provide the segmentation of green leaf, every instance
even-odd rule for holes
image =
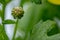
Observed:
[[[33,2],[37,4],[42,4],[42,0],[30,0]]]
[[[30,0],[21,0],[20,6],[24,6],[22,5]]]
[[[9,40],[7,35],[6,34],[6,33],[3,26],[0,24],[0,40]]]
[[[50,36],[46,39],[48,40],[60,40],[60,33],[52,36]]]
[[[4,0],[0,0],[0,3],[3,3]]]
[[[21,0],[20,6],[24,6],[22,5],[27,2],[31,2],[32,3],[33,2],[37,4],[41,4],[43,2],[40,0]]]
[[[18,26],[19,33],[20,31],[25,32],[21,34],[24,35],[23,37],[23,39],[25,35],[24,34],[27,30],[27,28],[31,26],[32,25],[33,25],[34,11],[35,11],[34,8],[35,8],[34,5],[32,7],[32,3],[26,13],[24,13],[24,15],[20,21],[19,19]],[[30,7],[31,7],[31,8],[30,9]],[[31,23],[32,23],[32,24],[31,25]],[[29,30],[30,30],[30,29],[29,28]]]
[[[15,24],[15,21],[13,20],[4,20],[3,23],[6,24]]]
[[[28,8],[26,12],[25,11],[23,18],[22,16],[21,20],[18,21],[18,31],[20,32],[21,31],[25,33],[25,34],[29,34],[27,33],[32,29],[33,25],[34,25],[39,22],[39,20],[43,19],[42,18],[42,14],[45,13],[43,11],[45,10],[44,5],[42,8],[42,5],[38,5],[31,3]],[[24,33],[23,35],[25,36]]]
[[[20,37],[16,37],[18,38],[15,38],[15,40],[24,40]]]
[[[53,20],[53,19],[57,14],[58,12],[55,6],[47,2],[45,3],[43,3],[44,8],[45,6],[45,11],[44,9],[43,13],[44,11],[42,19],[44,20],[44,21],[49,19],[52,20]],[[52,9],[52,10],[51,11],[51,9]]]
[[[37,25],[34,26],[32,31],[31,38],[29,39],[34,40],[47,40],[48,35],[47,37],[47,32],[51,30],[51,29],[55,27],[56,23],[54,21],[48,20],[46,21],[41,23],[40,21]],[[48,39],[48,40],[49,40],[50,39]]]
[[[52,19],[55,17],[56,17],[60,18],[60,5],[56,5],[51,3],[46,0],[42,0],[42,4],[46,9],[43,15],[43,19],[44,21],[50,19],[54,20]],[[51,11],[51,9],[52,9],[52,10]]]
[[[0,0],[0,4],[1,2],[4,6],[5,5],[11,1],[12,0]]]
[[[59,29],[57,25],[57,23],[54,28],[47,32],[47,35],[50,36],[54,35],[59,33]]]
[[[13,0],[5,0],[6,5],[7,4],[11,1]]]
[[[24,7],[23,6],[23,4],[27,2],[30,2],[30,0],[21,0],[20,6]]]

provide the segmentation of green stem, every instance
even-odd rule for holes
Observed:
[[[12,40],[16,39],[15,38],[15,37],[17,30],[18,19],[17,18],[16,24],[14,30],[14,32]]]
[[[6,5],[4,3],[3,8],[2,19],[2,20],[3,22],[4,21],[5,11],[5,9]],[[5,26],[4,28],[5,24],[2,22],[3,24],[3,28],[5,31]],[[3,32],[5,32],[4,30]]]
[[[5,24],[3,22],[5,18],[5,12],[6,4],[4,2],[3,7],[1,16],[2,18],[2,22],[3,26],[2,24],[3,28],[2,33],[4,37],[7,37],[6,38],[6,40],[8,40],[8,36],[6,34],[5,28]],[[5,40],[5,38],[4,39]]]

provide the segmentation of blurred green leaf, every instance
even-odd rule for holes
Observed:
[[[23,40],[21,37],[17,37],[15,40]]]
[[[49,19],[53,19],[53,17],[55,17],[57,12],[55,8],[55,7],[50,4],[37,5],[32,3],[31,4],[28,9],[27,12],[24,13],[24,15],[20,21],[19,19],[18,26],[18,31],[21,32],[22,30],[23,39],[28,40],[30,40],[30,30],[31,32],[33,27],[34,28],[33,26],[37,23],[42,19],[45,20]],[[51,36],[46,35],[48,34],[46,33],[52,29],[54,29],[56,25],[54,24],[57,24],[53,21],[47,20],[49,21],[46,21],[41,24],[41,23],[38,25],[36,27],[38,26],[38,29],[34,29],[36,30],[32,32],[34,32],[32,36],[31,34],[31,40],[44,40],[49,39],[47,38]],[[21,1],[21,5],[22,5],[28,1],[25,0],[23,2],[23,0]],[[52,10],[51,11],[51,9],[52,9]],[[53,12],[54,11],[56,12]],[[54,34],[54,33],[53,32],[53,34]],[[49,35],[50,35],[50,34],[49,33]],[[56,35],[56,34],[55,33],[55,35]],[[50,38],[50,39],[51,39],[52,38]],[[57,38],[56,37],[56,39],[57,39]]]
[[[0,40],[9,40],[7,35],[6,34],[6,33],[2,25],[0,23]]]
[[[56,15],[58,12],[55,6],[47,2],[44,4],[44,2],[42,8],[44,5],[45,11],[44,9],[43,13],[44,11],[42,19],[44,20],[44,21],[49,19],[52,20],[53,20],[54,17],[56,17]],[[51,9],[52,9],[52,10],[51,11]]]
[[[40,19],[41,21],[42,17],[42,16],[44,12],[43,12],[45,9],[43,5],[38,5],[31,3],[28,8],[28,9],[24,14],[24,15],[20,21],[19,19],[18,26],[18,31],[22,31],[26,34],[28,34],[28,33],[32,28],[32,26],[39,22]],[[42,6],[43,6],[43,7],[42,8]]]
[[[50,36],[46,39],[48,40],[60,40],[60,33],[52,36]]]
[[[47,33],[49,31],[55,27],[56,23],[54,21],[48,20],[42,23],[41,22],[41,21],[36,25],[33,27],[33,29],[30,40],[59,40],[60,39],[60,35],[59,37],[60,34],[52,35],[53,36],[48,36]]]
[[[12,0],[0,0],[0,4],[1,2],[4,6],[5,5],[11,1]]]
[[[47,33],[48,36],[51,36],[59,33],[59,29],[57,25],[57,23],[54,28],[53,28],[49,31]]]
[[[23,7],[23,4],[27,2],[30,2],[30,0],[21,0],[20,5],[21,6]]]
[[[24,6],[22,5],[27,2],[31,2],[32,3],[33,2],[37,4],[41,4],[43,2],[40,0],[21,0],[20,6]]]
[[[6,5],[7,4],[11,1],[13,0],[5,0]]]
[[[0,0],[0,3],[3,3],[4,1],[5,0]]]
[[[60,5],[56,5],[51,3],[46,0],[42,0],[42,5],[46,8],[45,11],[42,12],[44,12],[43,17],[43,19],[44,21],[49,19],[53,20],[54,17],[56,17],[60,18],[60,14],[59,16],[60,10]]]
[[[33,2],[37,4],[42,4],[42,0],[31,0],[31,2]]]
[[[13,20],[4,20],[3,23],[6,24],[15,24],[15,21]]]

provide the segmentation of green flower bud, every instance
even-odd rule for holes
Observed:
[[[13,7],[12,14],[14,18],[16,18],[20,19],[23,15],[24,13],[24,9],[23,11],[22,7],[15,7],[14,9]]]

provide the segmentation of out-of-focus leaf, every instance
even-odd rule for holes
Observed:
[[[42,5],[38,5],[31,3],[28,9],[24,14],[24,15],[20,21],[19,19],[18,25],[18,29],[19,31],[28,32],[32,29],[32,26],[36,24],[38,22],[39,22],[40,19],[42,19],[42,15],[44,10],[45,10],[44,5],[42,8]],[[28,33],[27,32],[27,34],[28,34]]]
[[[0,3],[3,3],[4,0],[0,0]]]
[[[34,25],[33,24],[33,20],[35,13],[34,15],[35,9],[34,4],[33,7],[31,3],[29,10],[26,10],[28,11],[24,13],[24,15],[20,21],[19,19],[18,25],[18,29],[19,31],[23,31],[25,33],[27,31],[28,31],[27,29],[29,26],[29,31],[31,29],[30,26]],[[31,23],[32,23],[32,24],[31,25]],[[23,35],[23,34],[22,33],[22,35]],[[24,34],[24,36],[25,36],[25,35]]]
[[[52,20],[53,20],[53,19],[56,15],[58,12],[55,6],[47,2],[44,4],[43,2],[43,6],[46,8],[45,11],[42,12],[44,12],[43,15],[42,19],[44,20],[44,21],[49,19]],[[51,11],[51,9],[52,9],[52,10]]]
[[[11,1],[13,0],[5,0],[5,2],[6,4],[10,2]]]
[[[42,0],[31,0],[31,2],[33,2],[37,4],[42,4]]]
[[[56,34],[59,33],[59,29],[57,25],[55,25],[55,27],[49,31],[47,33],[48,36],[51,36]]]
[[[53,28],[54,28],[56,23],[54,21],[48,20],[46,21],[41,23],[40,21],[37,25],[34,26],[36,27],[33,27],[33,32],[32,30],[31,38],[29,39],[34,40],[47,40],[48,35],[47,37],[47,31],[49,31]],[[49,40],[49,39],[48,38],[48,40]]]
[[[49,2],[49,0],[42,0],[42,6],[43,4],[45,8],[46,6],[46,11],[44,12],[43,17],[44,20],[53,19],[55,17],[56,17],[60,18],[60,5],[57,5]],[[56,0],[56,1],[57,1],[58,0]],[[52,2],[53,2],[53,1],[52,0]]]
[[[0,4],[1,2],[4,6],[5,5],[11,1],[12,0],[0,0]]]
[[[23,6],[23,4],[30,1],[31,0],[21,0],[20,6]]]
[[[3,23],[6,24],[15,24],[15,21],[13,20],[4,20]]]
[[[15,40],[23,40],[21,37],[17,37]]]
[[[52,36],[50,36],[46,39],[48,40],[60,40],[60,33]]]
[[[2,25],[0,25],[0,40],[9,40],[7,35],[6,34],[4,29]]]
[[[42,2],[41,0],[21,0],[20,6],[23,6],[24,3],[29,2],[39,4],[43,3]]]

